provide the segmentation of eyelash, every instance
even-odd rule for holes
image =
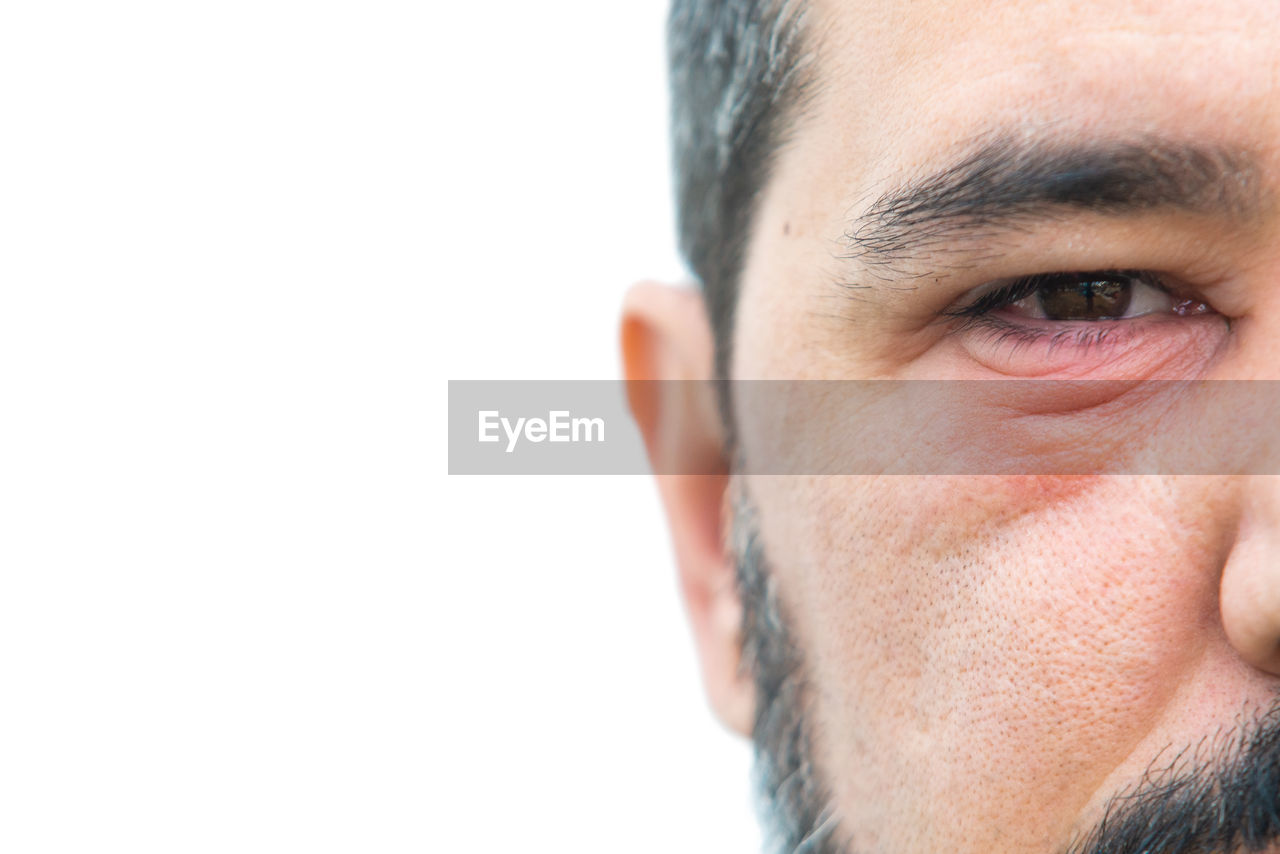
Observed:
[[[1065,281],[1118,280],[1126,279],[1155,288],[1173,297],[1176,293],[1155,273],[1139,270],[1109,270],[1103,271],[1043,273],[1020,277],[982,295],[968,304],[944,312],[944,316],[959,319],[957,331],[979,328],[990,335],[989,343],[996,346],[1011,344],[1015,349],[1047,340],[1049,352],[1062,346],[1084,349],[1116,342],[1130,331],[1130,324],[1115,322],[1124,318],[1104,320],[1068,320],[1050,321],[1059,328],[1015,322],[995,313],[1032,295],[1046,285]],[[1192,304],[1191,299],[1182,304]]]
[[[1014,351],[1048,339],[1048,353],[1065,345],[1083,351],[1105,344],[1115,343],[1128,331],[1114,327],[1097,328],[1104,325],[1093,321],[1084,326],[1061,330],[1054,330],[1018,325],[998,318],[983,316],[974,319],[964,327],[978,327],[986,332],[991,346],[1010,345]]]
[[[944,312],[948,316],[974,319],[985,316],[1035,294],[1042,286],[1068,281],[1114,280],[1129,279],[1154,287],[1167,293],[1172,293],[1170,288],[1155,274],[1138,270],[1111,270],[1109,271],[1069,272],[1038,274],[1021,277],[980,297],[968,305]],[[1098,321],[1087,321],[1094,324]]]

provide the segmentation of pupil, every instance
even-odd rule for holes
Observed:
[[[1128,281],[1105,280],[1061,281],[1045,283],[1037,292],[1041,306],[1047,318],[1055,320],[1087,320],[1110,319],[1123,317],[1132,296],[1132,286]]]

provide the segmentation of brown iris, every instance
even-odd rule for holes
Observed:
[[[1054,320],[1093,320],[1123,317],[1131,301],[1133,286],[1132,281],[1127,278],[1092,278],[1076,280],[1069,279],[1045,282],[1037,291],[1039,302],[1047,318]]]

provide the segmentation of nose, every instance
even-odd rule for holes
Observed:
[[[1243,659],[1255,667],[1275,675],[1280,675],[1280,475],[1255,475],[1244,478],[1244,504],[1236,541],[1223,568],[1220,595],[1221,616],[1228,639]]]

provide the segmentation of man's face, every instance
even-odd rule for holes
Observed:
[[[1273,2],[1017,2],[850,3],[818,0],[807,20],[816,83],[761,201],[741,285],[731,375],[736,379],[1280,379],[1280,38],[1280,8]],[[742,484],[807,673],[813,758],[855,852],[1061,851],[1093,828],[1114,796],[1256,716],[1280,693],[1280,485],[1267,477],[742,477]],[[1106,201],[1080,185],[1003,199],[1012,219],[964,197],[962,176],[979,153],[1000,168],[1045,162],[1097,170],[1115,152],[1156,151],[1131,196],[1172,177],[1150,197]],[[963,320],[952,316],[998,284],[1030,274],[1150,270],[1152,278],[1118,282],[1141,307],[1098,321],[1043,291]],[[1108,323],[1110,341],[1087,337]]]

